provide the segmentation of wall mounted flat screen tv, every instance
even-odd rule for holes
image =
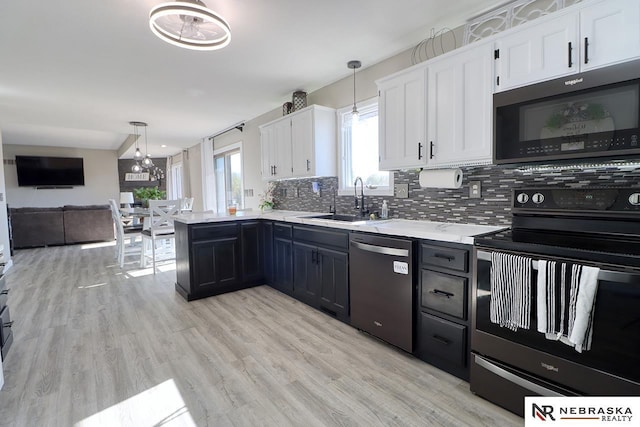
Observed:
[[[18,183],[19,186],[35,187],[46,186],[52,187],[63,186],[84,186],[84,181],[83,158],[57,157],[29,156],[16,156],[16,164]]]

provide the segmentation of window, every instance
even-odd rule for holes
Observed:
[[[364,102],[357,106],[361,116],[356,123],[352,124],[352,106],[346,107],[338,111],[338,118],[340,126],[339,143],[341,158],[339,174],[339,195],[352,195],[354,191],[354,182],[357,177],[361,177],[365,186],[365,194],[374,195],[393,195],[393,172],[379,171],[378,122],[378,108],[377,97]]]
[[[240,143],[214,151],[214,165],[216,188],[216,207],[218,212],[225,212],[228,206],[235,205],[239,209],[243,209],[244,205],[243,190],[242,159],[241,143]]]
[[[183,197],[182,190],[183,188],[182,184],[183,172],[183,167],[182,163],[178,163],[171,165],[170,174],[171,172],[171,199],[179,199]]]

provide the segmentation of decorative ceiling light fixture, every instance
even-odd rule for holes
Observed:
[[[140,164],[140,162],[144,157],[138,146],[138,140],[140,136],[138,132],[138,127],[145,127],[145,135],[146,133],[146,128],[147,124],[143,122],[136,121],[132,121],[128,123],[133,126],[134,130],[135,140],[135,147],[136,149],[133,158],[136,162],[131,169],[133,173],[139,173],[142,171],[142,167]]]
[[[356,102],[356,81],[355,74],[357,69],[361,67],[361,62],[357,60],[353,60],[348,62],[348,68],[353,69],[353,102],[352,119],[352,123],[357,122],[359,118],[359,113],[357,109]]]
[[[148,169],[154,166],[150,155],[148,149],[147,132],[147,128],[145,123],[144,131],[145,135],[145,148],[146,154],[143,160],[142,161],[142,167]]]
[[[149,20],[150,29],[156,36],[169,43],[179,47],[196,50],[215,50],[223,48],[229,44],[231,35],[228,23],[220,16],[211,10],[200,0],[185,0],[159,4],[151,10]]]

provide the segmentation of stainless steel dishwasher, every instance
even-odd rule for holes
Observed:
[[[408,352],[413,351],[413,302],[415,290],[413,267],[413,242],[408,240],[355,233],[351,233],[349,254],[351,321],[352,325]]]

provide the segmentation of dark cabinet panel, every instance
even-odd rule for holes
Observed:
[[[263,276],[262,237],[260,224],[258,221],[242,222],[240,226],[241,242],[242,281],[248,282],[261,280]]]
[[[456,276],[422,269],[421,272],[421,301],[422,307],[435,310],[458,318],[462,320],[467,320],[467,315],[466,309],[468,300],[467,289],[468,278]]]
[[[265,221],[261,224],[263,248],[262,256],[263,260],[263,264],[264,278],[267,284],[272,285],[274,278],[274,260],[273,254],[274,250],[273,245],[274,245],[273,234],[273,222],[269,221]]]
[[[236,236],[208,241],[196,242],[192,244],[193,258],[192,266],[194,281],[194,288],[200,291],[212,288],[228,286],[237,284],[241,282],[240,273],[239,240]]]
[[[421,248],[421,260],[422,264],[427,265],[464,272],[468,272],[468,257],[469,251],[464,249],[453,248],[436,245],[431,245],[423,244]]]
[[[318,299],[320,284],[320,271],[318,261],[318,255],[316,247],[314,246],[298,242],[293,242],[293,262],[294,270],[293,274],[294,280],[294,295],[302,301],[316,308],[320,305]]]
[[[321,248],[317,248],[317,258],[320,265],[320,309],[331,314],[344,321],[348,321],[349,317],[349,282],[348,255],[347,253]]]
[[[447,371],[459,376],[468,376],[468,357],[466,349],[467,333],[467,327],[426,313],[420,313],[420,319],[421,339],[418,349],[419,356],[424,360]]]
[[[263,244],[261,223],[257,221],[234,221],[232,222],[187,225],[179,222],[175,222],[176,238],[176,289],[187,301],[241,289],[263,282]]]
[[[280,291],[291,295],[293,292],[293,264],[292,243],[290,239],[284,238],[284,239],[274,237],[273,246],[273,287]]]

